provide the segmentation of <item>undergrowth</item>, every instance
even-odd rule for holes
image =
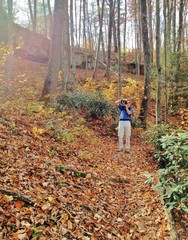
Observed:
[[[153,143],[155,147],[154,156],[160,167],[159,174],[160,172],[159,183],[154,187],[160,187],[163,191],[163,197],[165,205],[171,210],[178,209],[185,212],[188,212],[188,196],[187,198],[188,190],[188,134],[185,130],[181,129],[172,129],[167,125],[163,125],[159,127],[152,128],[145,133],[145,138]]]
[[[82,109],[86,110],[86,117],[90,117],[94,119],[97,119],[102,118],[110,114],[113,114],[113,112],[111,104],[107,101],[101,97],[96,95],[97,94],[91,94],[76,92],[78,93],[72,94],[64,94],[57,99],[56,107],[59,112],[64,111],[65,107],[71,108],[74,109]]]

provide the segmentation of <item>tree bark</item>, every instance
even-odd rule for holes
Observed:
[[[174,0],[173,3],[173,51],[175,54],[176,50],[176,0]]]
[[[152,0],[148,0],[148,7],[149,19],[148,24],[149,22],[149,39],[151,51],[150,50],[151,54],[151,63],[153,63],[153,32],[152,19],[152,15],[153,9],[151,8],[153,8],[152,4]]]
[[[124,11],[124,27],[123,42],[123,46],[124,54],[125,56],[126,48],[126,38],[127,24],[127,0],[125,0]]]
[[[163,9],[164,25],[164,34],[163,32],[164,40],[164,84],[165,94],[164,92],[165,96],[165,123],[167,123],[168,119],[168,99],[167,84],[168,86],[167,79],[167,28],[166,13],[167,15],[166,10],[166,0],[164,0],[163,3]]]
[[[106,72],[105,76],[108,77],[109,77],[109,72],[111,61],[111,52],[112,36],[112,32],[113,16],[113,0],[110,0],[109,13],[109,20],[108,35],[108,52],[107,65]]]
[[[78,25],[77,20],[77,16],[78,18],[77,13],[77,0],[75,0],[74,7],[74,11],[75,25],[75,38],[76,40],[75,45],[78,45],[78,26],[77,23]]]
[[[139,7],[137,0],[135,0],[135,10],[134,8],[135,16],[135,59],[136,71],[136,75],[138,79],[140,76],[140,56],[139,47],[140,49],[139,42],[139,27],[138,23],[139,11],[138,7]]]
[[[33,29],[34,23],[34,19],[32,7],[31,0],[28,0],[28,3],[30,15],[32,27]]]
[[[8,43],[9,47],[13,50],[13,0],[7,0],[8,12]],[[13,75],[14,61],[13,53],[9,55],[8,54],[7,65],[6,73],[8,82],[7,86],[8,86],[7,90],[7,94],[11,94],[11,91],[13,91],[13,87],[14,87],[12,83],[13,79]]]
[[[180,80],[178,74],[180,70],[180,60],[182,48],[182,41],[183,25],[183,18],[184,4],[184,0],[180,0],[179,7],[179,23],[178,34],[177,49],[176,66],[175,84],[175,92],[178,91],[179,83],[180,85]],[[178,95],[175,95],[174,101],[175,100],[173,104],[177,104],[178,99]]]
[[[103,18],[104,6],[104,2],[105,0],[102,1],[101,13],[100,14],[100,9],[99,0],[97,0],[98,12],[99,19],[100,23],[99,29],[98,44],[96,54],[96,56],[94,68],[93,78],[95,81],[96,83],[97,79],[97,72],[98,64],[99,56],[100,46],[102,35],[102,30]]]
[[[34,14],[33,23],[33,30],[36,31],[37,29],[37,0],[34,0],[34,12],[33,16]]]
[[[114,0],[113,6],[114,4],[113,9],[113,17],[112,15],[113,19],[113,27],[112,25],[113,33],[113,37],[114,49],[114,53],[117,53],[118,51],[117,33],[116,22],[115,14],[116,4],[116,0]],[[119,4],[119,1],[118,2]]]
[[[179,13],[179,21],[178,36],[177,51],[179,52],[181,51],[182,41],[183,24],[183,18],[184,4],[184,0],[180,0]]]
[[[69,88],[68,89],[69,91],[73,93],[75,92],[76,76],[76,68],[75,64],[74,47],[75,43],[74,42],[74,30],[73,13],[73,0],[70,0],[70,28],[71,36],[70,34],[71,38],[71,56],[72,70],[71,83]],[[68,23],[68,11],[67,13],[67,25]],[[67,2],[67,7],[68,5],[68,0]]]
[[[147,13],[146,0],[142,0],[141,3],[141,13],[142,31],[143,48],[144,52],[144,64],[145,68],[144,85],[144,92],[141,104],[141,107],[139,117],[141,121],[144,128],[146,128],[147,118],[149,101],[150,99],[150,92],[151,74],[151,63],[150,48],[148,34],[147,17]]]
[[[63,3],[63,16],[62,33],[63,31],[62,38],[62,79],[62,88],[64,92],[68,91],[66,90],[73,91],[72,87],[73,88],[69,73],[70,73],[70,68],[71,62],[73,62],[72,58],[72,54],[70,48],[70,40],[69,36],[71,35],[71,40],[74,34],[72,29],[70,30],[71,34],[69,34],[69,25],[68,6],[68,0],[64,0]],[[72,18],[71,20],[72,14],[71,10],[70,13],[70,24],[72,20]],[[71,57],[71,61],[70,59]],[[71,2],[70,3],[71,5]]]
[[[157,91],[156,108],[156,123],[157,125],[161,124],[162,120],[161,113],[161,72],[160,55],[160,38],[161,40],[160,31],[160,8],[159,3],[160,5],[160,0],[156,0],[156,58],[157,76]]]
[[[80,0],[80,7],[79,12],[80,10],[79,19],[79,47],[81,47],[81,31],[82,23],[81,14],[82,10],[81,12],[82,6],[82,0]]]
[[[53,99],[57,89],[56,90],[58,79],[58,75],[60,68],[62,52],[61,48],[62,46],[62,34],[63,14],[64,14],[63,9],[63,4],[62,0],[55,0],[54,9],[53,31],[50,50],[49,63],[47,76],[43,88],[41,97],[43,100],[50,101]]]
[[[50,38],[51,40],[52,30],[52,26],[53,22],[52,17],[52,13],[51,9],[50,0],[47,1],[49,16],[50,20],[49,33]]]
[[[35,32],[36,31],[37,19],[37,2],[38,1],[34,0],[33,4],[34,4],[32,9],[32,5],[31,0],[28,0],[29,9],[32,26],[32,28]]]
[[[118,99],[120,99],[121,98],[122,90],[121,72],[121,45],[120,30],[120,1],[118,1],[117,12],[118,10],[118,16],[117,27],[118,43]]]
[[[46,38],[47,36],[47,17],[45,5],[45,0],[43,0],[42,5],[43,3],[43,7],[44,21],[44,33],[43,33]]]
[[[123,33],[124,31],[123,38],[123,51],[124,59],[123,60],[125,65],[126,61],[126,43],[127,29],[127,0],[125,0],[124,11],[124,24]]]

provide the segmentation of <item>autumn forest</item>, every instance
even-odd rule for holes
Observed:
[[[5,240],[77,240],[188,240],[188,2],[183,0],[21,0],[0,0],[0,239]],[[122,146],[130,143],[129,149],[118,149],[120,142],[120,124],[122,120],[132,133],[125,129]],[[131,119],[122,119],[122,110]]]

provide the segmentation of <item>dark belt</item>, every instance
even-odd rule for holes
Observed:
[[[130,121],[130,119],[121,119],[118,121]]]

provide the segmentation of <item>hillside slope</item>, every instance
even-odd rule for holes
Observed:
[[[156,191],[145,182],[152,176],[157,182],[157,167],[151,155],[152,148],[140,140],[139,133],[133,130],[131,154],[117,153],[117,137],[110,130],[102,126],[100,121],[88,122],[77,112],[70,114],[68,110],[61,113],[56,112],[53,108],[37,101],[42,88],[46,69],[43,65],[39,69],[37,65],[28,65],[24,64],[14,85],[14,90],[10,96],[5,98],[1,95],[0,144],[0,238],[4,240],[16,239],[92,239],[115,239],[170,240],[172,231],[170,223],[167,218],[165,209]],[[1,89],[2,94],[5,89]]]

